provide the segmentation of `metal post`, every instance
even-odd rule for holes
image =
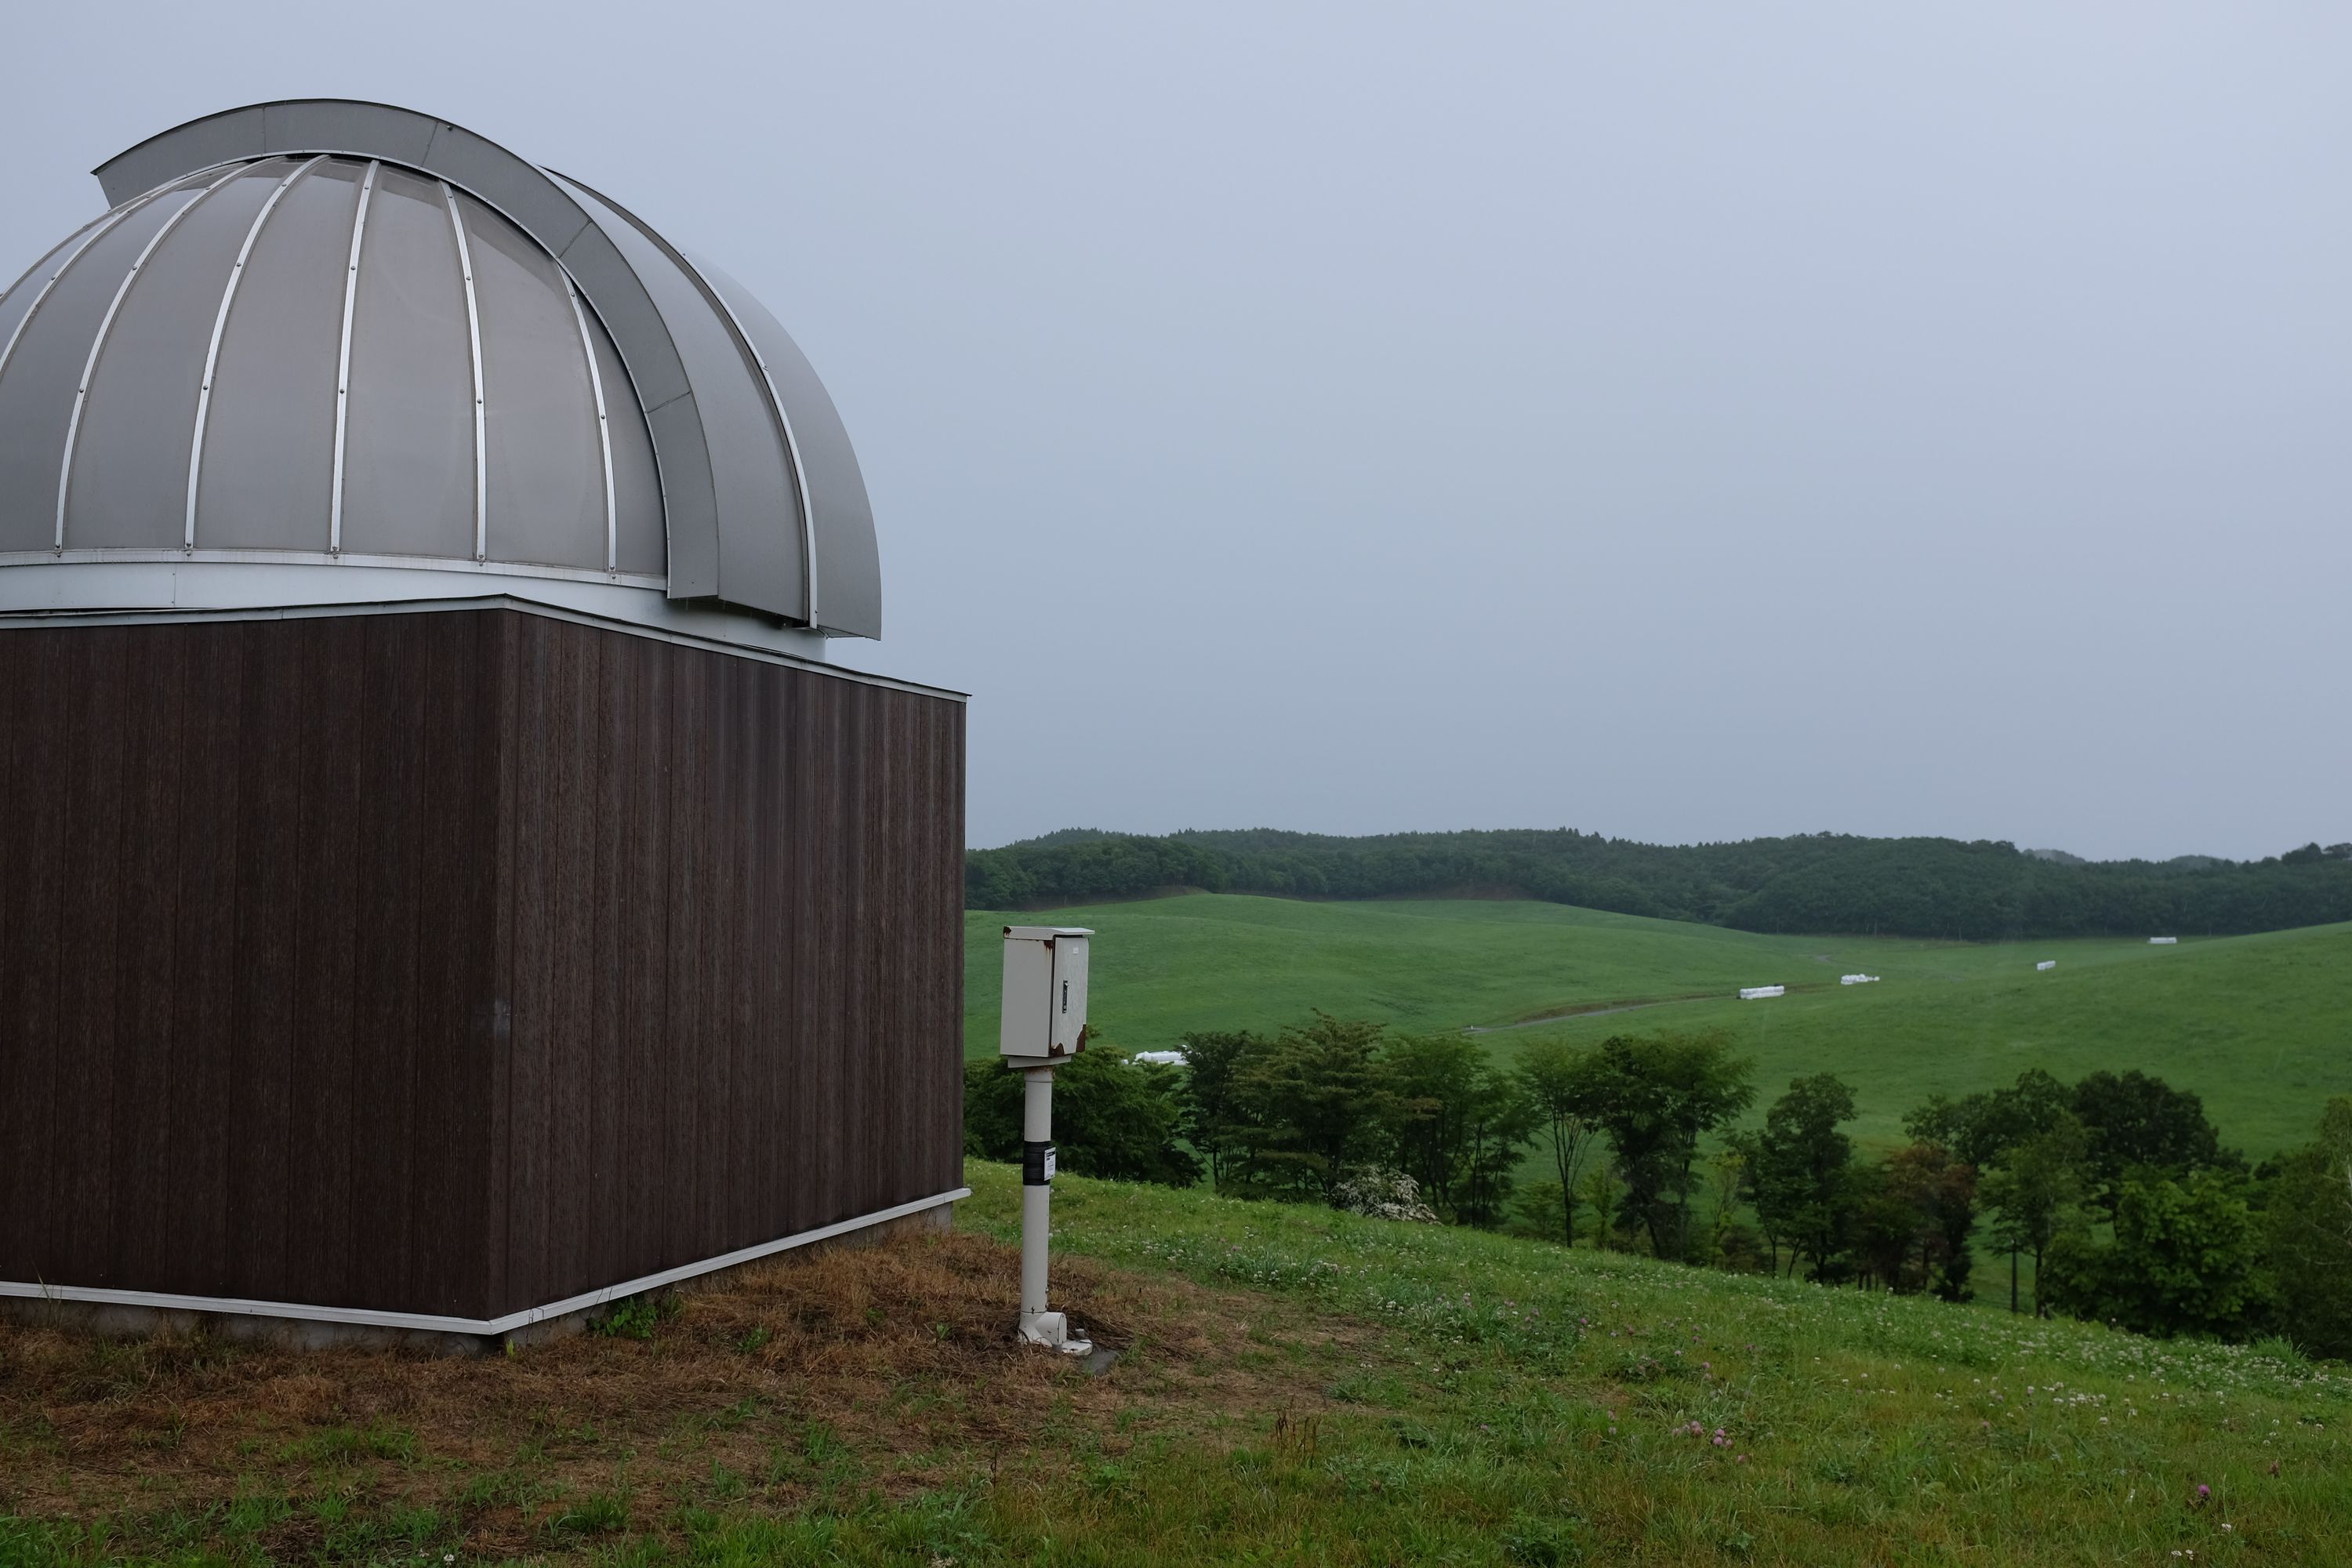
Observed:
[[[1051,1196],[1054,1160],[1051,1138],[1053,1066],[1046,1065],[1024,1068],[1020,1336],[1024,1340],[1078,1355],[1091,1352],[1091,1342],[1070,1337],[1065,1314],[1046,1310]]]

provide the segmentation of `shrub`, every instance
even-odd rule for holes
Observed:
[[[1182,1068],[1164,1064],[1137,1062],[1113,1047],[1096,1045],[1055,1068],[1053,1134],[1060,1164],[1076,1174],[1189,1186],[1201,1179],[1202,1164],[1179,1141]],[[966,1064],[966,1153],[985,1159],[1018,1161],[1022,1154],[1024,1075],[993,1058]]]

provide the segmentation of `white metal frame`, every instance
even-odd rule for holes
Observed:
[[[37,564],[150,563],[159,562],[234,564],[307,564],[457,573],[468,576],[541,577],[625,584],[634,587],[664,588],[667,579],[657,574],[619,574],[594,567],[572,567],[551,563],[480,561],[461,557],[436,557],[290,549],[87,547],[0,552],[0,567]],[[0,613],[5,613],[8,594],[0,588]]]
[[[335,407],[329,554],[341,555],[351,359],[354,314],[366,220],[381,161],[370,160],[358,198],[351,243],[339,348],[337,404]]]
[[[475,561],[487,561],[487,459],[485,385],[478,310],[468,241],[456,193],[446,179],[440,184],[452,222],[462,272],[468,322],[474,395],[475,501]]]
[[[162,1311],[223,1313],[415,1331],[498,1335],[883,1223],[928,1211],[971,1196],[971,1189],[962,1187],[863,1215],[491,1319],[479,1319],[226,1298],[0,1280],[0,1297],[141,1308]]]

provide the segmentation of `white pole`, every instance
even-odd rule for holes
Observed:
[[[1046,1310],[1047,1295],[1052,1169],[1051,1125],[1053,1066],[1047,1065],[1024,1068],[1024,1175],[1022,1218],[1020,1338],[1075,1354],[1089,1354],[1092,1342],[1070,1336],[1065,1314]]]
[[[1024,1338],[1039,1339],[1037,1321],[1046,1312],[1051,1192],[1051,1174],[1045,1164],[1051,1140],[1053,1067],[1045,1066],[1024,1070],[1024,1151],[1022,1214],[1021,1295],[1020,1327]]]

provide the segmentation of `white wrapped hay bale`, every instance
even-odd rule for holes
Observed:
[[[1775,984],[1763,986],[1741,988],[1738,993],[1739,999],[1744,1000],[1764,999],[1783,996],[1786,989],[1784,985]]]

